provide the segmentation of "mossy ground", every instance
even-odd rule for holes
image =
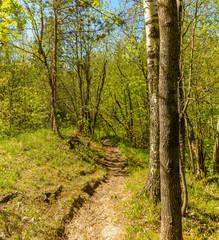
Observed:
[[[15,138],[0,141],[0,199],[10,193],[19,192],[18,196],[6,203],[0,204],[0,239],[48,239],[57,239],[57,230],[60,226],[62,219],[68,212],[74,199],[78,197],[87,182],[101,180],[106,174],[106,170],[94,161],[103,156],[103,150],[101,145],[96,142],[91,142],[89,148],[82,144],[75,147],[75,149],[70,150],[66,143],[66,139],[61,139],[52,134],[50,130],[40,130],[34,133],[22,134]],[[48,202],[43,200],[45,192],[53,192],[57,189],[59,185],[62,185],[62,191],[58,197],[53,196],[49,197]],[[72,131],[65,131],[63,135],[71,135]]]

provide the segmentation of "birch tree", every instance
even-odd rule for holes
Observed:
[[[179,64],[180,42],[180,36],[178,26],[177,5],[176,0],[173,1],[169,0],[158,0],[158,10],[160,33],[160,51],[159,86],[159,108],[160,130],[160,158],[161,190],[161,240],[182,240],[182,234],[181,203],[181,195],[179,169],[179,119],[177,99],[177,83],[179,76]]]
[[[158,21],[157,4],[156,0],[143,0],[143,9],[145,21],[146,31],[147,57],[148,80],[149,88],[150,110],[150,156],[149,171],[147,180],[144,188],[149,195],[153,201],[157,201],[160,197],[160,174],[159,151],[159,118],[158,95],[159,67],[159,28]]]

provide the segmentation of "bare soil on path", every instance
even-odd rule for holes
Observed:
[[[83,205],[80,209],[76,210],[74,216],[72,220],[65,229],[65,234],[68,240],[124,240],[124,233],[123,224],[124,220],[122,215],[120,211],[116,211],[116,207],[121,200],[126,197],[122,195],[125,182],[126,166],[127,165],[125,156],[121,152],[118,148],[112,146],[106,143],[105,148],[105,158],[100,160],[100,164],[106,165],[109,170],[109,173],[107,177],[106,181],[99,185],[90,195],[88,194],[84,195],[85,200]]]

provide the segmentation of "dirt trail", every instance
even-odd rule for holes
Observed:
[[[75,213],[74,217],[67,227],[65,232],[69,240],[124,240],[124,231],[122,227],[123,218],[120,213],[115,210],[116,205],[119,203],[121,194],[123,189],[125,180],[124,176],[126,172],[126,159],[119,149],[111,146],[111,144],[107,143],[105,145],[105,158],[100,160],[100,163],[108,167],[109,173],[107,179],[100,186],[96,188],[94,194],[91,196],[87,195],[85,196],[86,200],[82,207]]]

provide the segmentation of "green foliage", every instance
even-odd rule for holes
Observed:
[[[62,215],[62,210],[71,203],[71,197],[66,194],[73,189],[72,195],[78,195],[82,186],[92,178],[101,178],[105,173],[94,160],[104,155],[100,146],[85,147],[79,146],[72,150],[67,148],[64,140],[59,139],[47,130],[33,131],[49,125],[50,119],[51,93],[48,79],[51,72],[53,60],[52,50],[53,44],[53,29],[54,21],[53,2],[49,1],[29,0],[23,5],[10,0],[1,0],[0,13],[0,39],[1,43],[0,64],[0,195],[15,191],[22,193],[0,213],[0,227],[7,238],[11,233],[14,239],[19,239],[23,230],[23,239],[55,239],[55,230]],[[144,23],[141,5],[121,2],[122,12],[116,13],[109,11],[108,2],[92,0],[93,1],[58,1],[58,20],[57,99],[59,121],[62,127],[73,127],[67,132],[70,136],[74,130],[83,127],[83,132],[90,135],[104,73],[103,65],[107,61],[106,76],[98,109],[94,139],[110,138],[127,155],[130,175],[126,191],[132,195],[131,199],[121,204],[121,208],[126,208],[127,226],[127,239],[158,239],[159,214],[160,208],[151,204],[147,196],[139,196],[139,192],[145,183],[149,158],[148,154],[138,148],[149,150],[149,130],[150,120],[147,77]],[[188,100],[187,114],[194,128],[195,136],[203,145],[203,155],[208,176],[213,174],[213,148],[215,139],[216,123],[219,117],[218,86],[219,69],[218,52],[218,5],[216,0],[197,1],[189,0],[186,5],[183,26],[184,36],[182,46],[182,78],[185,96]],[[185,239],[214,239],[216,235],[216,222],[218,218],[215,193],[219,192],[216,183],[205,180],[198,182],[188,173],[189,203],[188,213],[183,220]],[[50,211],[47,203],[38,203],[32,200],[42,192],[56,189],[58,183],[65,186],[64,194],[58,203],[58,208],[53,198]],[[25,224],[20,220],[26,216],[34,221]],[[186,161],[185,167],[191,168],[191,162]],[[196,9],[197,2],[197,21],[193,20]],[[59,209],[56,216],[54,216],[54,209]],[[194,33],[194,47],[192,43],[192,34]],[[81,177],[80,172],[86,172],[85,176]],[[26,34],[23,30],[27,21]],[[16,200],[22,205],[17,207]],[[17,49],[11,46],[17,44]]]
[[[7,42],[7,41],[9,38],[9,34],[12,34],[13,37],[18,36],[17,34],[21,31],[23,30],[25,23],[26,22],[23,15],[24,14],[24,10],[20,4],[16,1],[10,0],[1,0],[0,7],[0,20],[1,18],[0,25],[0,41],[3,42]]]
[[[130,173],[134,172],[138,170],[141,171],[141,169],[144,169],[149,163],[149,153],[144,150],[139,149],[131,147],[130,144],[120,142],[118,145],[118,146],[127,157],[128,162],[129,170]]]
[[[113,131],[116,136],[127,141],[132,145],[144,148],[148,148],[149,128],[149,108],[147,96],[147,85],[144,73],[145,73],[146,59],[141,57],[145,55],[145,45],[143,41],[137,43],[137,39],[124,38],[125,43],[119,40],[113,53],[114,57],[108,64],[108,72],[106,84],[102,99],[103,99],[102,103],[100,107],[100,112],[103,119],[100,126],[107,132]],[[136,55],[138,51],[139,55]],[[130,52],[128,51],[134,49]]]
[[[48,110],[47,94],[46,89],[43,89],[36,85],[32,80],[27,78],[27,74],[30,67],[26,64],[17,63],[12,67],[8,65],[4,66],[3,62],[0,69],[4,69],[0,75],[0,95],[0,132],[2,133],[1,138],[5,135],[9,135],[13,136],[20,132],[30,129],[35,129],[42,126],[45,126],[48,120],[49,111]],[[6,50],[6,56],[10,54],[9,50]]]
[[[183,24],[185,33],[183,40],[182,50],[183,66],[183,72],[185,95],[189,94],[189,102],[187,111],[189,119],[191,120],[194,130],[196,139],[202,143],[202,153],[206,168],[207,174],[211,175],[213,172],[213,152],[217,122],[219,117],[219,107],[218,92],[219,88],[218,77],[218,70],[219,66],[218,55],[219,51],[218,44],[218,34],[215,30],[218,26],[217,14],[218,10],[218,6],[215,5],[215,1],[205,1],[196,6],[196,1],[191,0],[185,9],[185,19]],[[195,17],[195,11],[197,15],[194,21],[190,19]],[[192,38],[194,34],[194,44]],[[189,79],[191,80],[189,85]]]

